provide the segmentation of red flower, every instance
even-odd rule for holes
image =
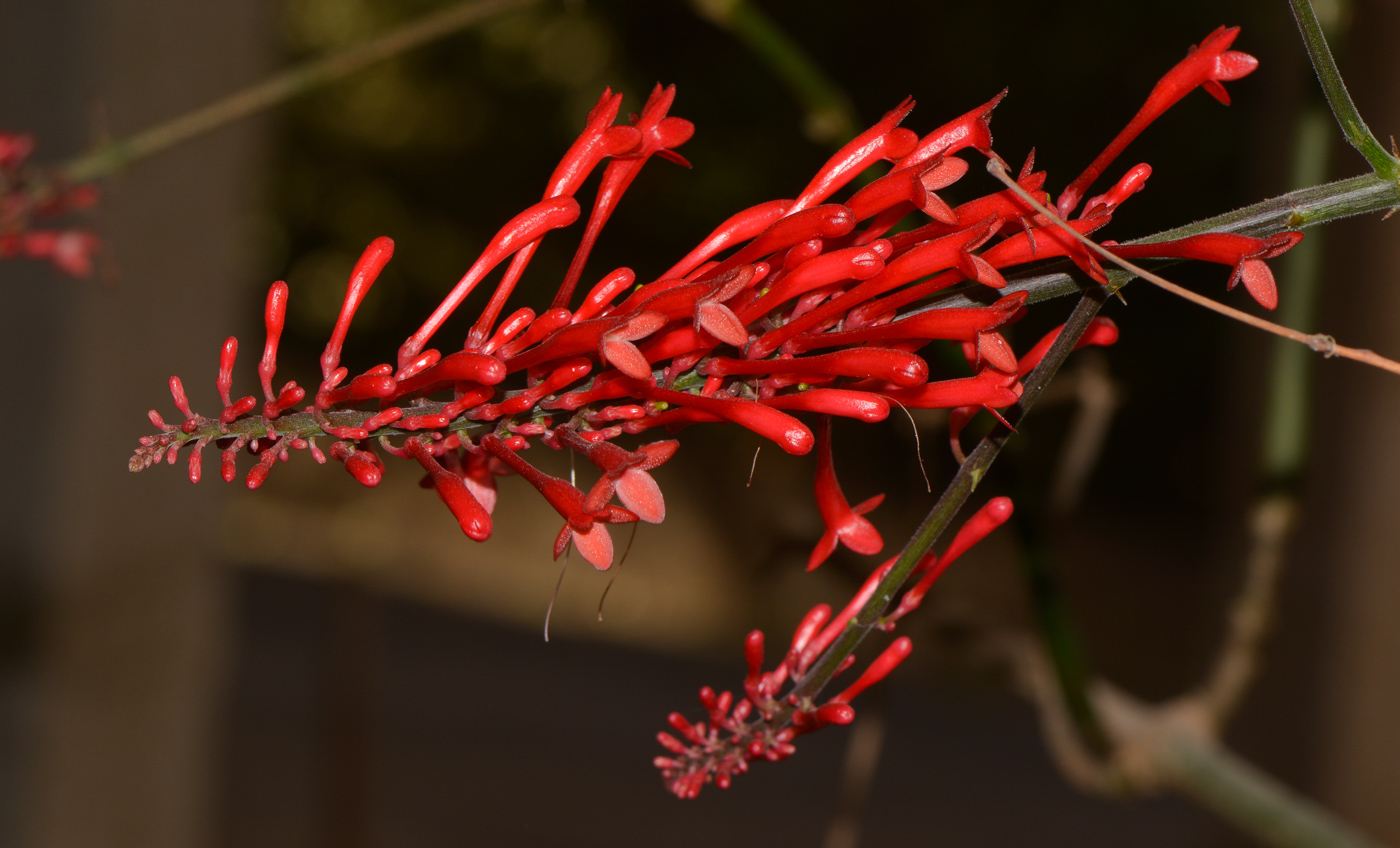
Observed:
[[[1154,120],[1197,87],[1202,87],[1218,101],[1227,106],[1231,101],[1221,82],[1243,78],[1257,68],[1258,60],[1248,54],[1228,49],[1239,33],[1239,27],[1228,28],[1221,26],[1206,37],[1199,47],[1192,46],[1186,58],[1175,66],[1158,82],[1137,114],[1085,171],[1062,192],[1056,203],[1060,217],[1067,217],[1077,205],[1084,192],[1133,139]]]
[[[853,507],[847,502],[835,474],[831,450],[831,418],[825,415],[819,418],[817,430],[817,472],[815,486],[816,501],[825,527],[824,532],[809,558],[807,571],[814,570],[831,555],[839,542],[858,554],[867,555],[878,554],[883,547],[883,540],[872,524],[863,516],[884,501],[884,494],[879,494]]]

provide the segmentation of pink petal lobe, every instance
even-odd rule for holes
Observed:
[[[730,308],[720,303],[702,303],[697,306],[696,325],[701,329],[723,342],[741,348],[748,342],[748,335],[743,324]]]
[[[497,500],[498,494],[495,485],[494,477],[489,478],[489,483],[484,483],[470,476],[465,476],[463,480],[468,490],[476,500],[485,510],[488,515],[493,513]]]
[[[1005,337],[996,332],[977,333],[976,352],[979,360],[988,364],[997,371],[1012,373],[1017,372],[1017,359]]]
[[[639,349],[629,341],[604,339],[599,347],[603,359],[626,375],[635,379],[645,380],[651,376],[651,366]]]
[[[1246,289],[1260,305],[1272,310],[1278,306],[1278,294],[1274,278],[1270,269],[1262,260],[1254,259],[1246,259],[1240,266],[1240,275]]]
[[[634,513],[643,521],[654,524],[661,523],[665,517],[665,504],[661,490],[650,474],[637,468],[630,468],[616,481],[616,494],[623,505]]]
[[[581,533],[576,530],[572,530],[572,539],[575,546],[586,561],[599,570],[606,570],[610,568],[613,562],[613,544],[605,524],[596,521],[587,532]]]

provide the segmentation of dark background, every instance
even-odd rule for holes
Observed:
[[[184,377],[197,409],[210,407],[218,342],[232,332],[244,341],[240,385],[251,391],[262,297],[274,278],[293,288],[282,373],[306,383],[358,253],[379,234],[396,239],[396,256],[356,319],[344,359],[353,370],[386,359],[505,220],[533,201],[604,84],[625,92],[634,111],[657,80],[679,86],[674,113],[696,122],[689,172],[658,160],[646,168],[604,234],[585,277],[624,264],[654,276],[734,210],[799,191],[830,150],[803,135],[803,108],[758,58],[681,2],[539,2],[137,165],[109,182],[94,224],[107,245],[99,282],[74,281],[21,261],[0,264],[7,396],[0,579],[0,844],[35,845],[819,844],[834,809],[847,730],[805,738],[795,758],[683,803],[665,794],[650,761],[667,711],[694,713],[698,686],[737,687],[743,634],[758,626],[780,641],[811,603],[841,601],[868,564],[844,554],[810,577],[800,567],[821,527],[810,499],[811,461],[761,452],[753,487],[744,486],[757,439],[726,429],[694,427],[659,478],[671,508],[665,525],[643,529],[598,625],[593,614],[604,578],[575,569],[564,584],[548,645],[538,633],[557,573],[547,554],[558,519],[522,486],[503,485],[497,539],[475,547],[401,465],[376,492],[298,456],[254,494],[210,480],[191,488],[178,467],[129,476],[123,465],[172,372]],[[910,94],[920,102],[906,126],[924,132],[1011,87],[992,124],[998,152],[1015,163],[1033,146],[1054,187],[1069,181],[1133,113],[1159,75],[1219,23],[1245,27],[1237,46],[1261,59],[1227,108],[1196,92],[1135,143],[1119,166],[1150,161],[1156,173],[1102,236],[1126,239],[1286,191],[1293,120],[1315,87],[1285,3],[1051,4],[761,4],[825,70],[867,124]],[[1097,671],[1141,698],[1164,699],[1197,684],[1209,663],[1246,549],[1268,342],[1153,290],[1133,286],[1109,311],[1124,333],[1105,361],[1123,401],[1081,504],[1043,535]],[[1240,753],[1384,839],[1400,840],[1393,788],[1400,776],[1400,667],[1397,663],[1396,386],[1348,362],[1319,366],[1311,466],[1270,661],[1227,738]],[[1243,839],[1180,799],[1110,802],[1078,795],[1056,773],[1037,734],[1034,714],[977,647],[986,633],[1027,626],[1021,537],[1006,529],[955,571],[913,626],[915,657],[859,710],[889,723],[862,843],[1235,845]],[[122,136],[226,94],[294,61],[377,33],[438,5],[380,0],[297,0],[199,6],[164,0],[57,0],[16,4],[0,34],[0,128],[35,131],[42,161],[62,162],[105,134]],[[1394,225],[1369,220],[1328,229],[1330,263],[1318,326],[1355,346],[1397,351]],[[906,420],[838,426],[838,467],[851,500],[889,493],[874,517],[893,550],[929,507]],[[1393,2],[1357,3],[1342,65],[1363,112],[1383,137],[1400,115],[1391,50],[1400,22]],[[1041,506],[1073,405],[1044,403],[981,491],[1014,494],[1023,512]],[[572,255],[572,240],[554,236],[537,257],[515,301],[545,301]],[[923,455],[936,492],[954,470],[938,416],[921,416]],[[1012,338],[1022,349],[1069,312],[1069,302],[1045,304]],[[1173,278],[1222,297],[1226,269],[1181,267]],[[946,194],[952,203],[991,189],[976,169]],[[1360,173],[1363,161],[1341,150],[1335,175]]]

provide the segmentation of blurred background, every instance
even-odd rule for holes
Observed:
[[[548,555],[558,517],[517,479],[504,479],[494,539],[472,544],[412,470],[394,463],[377,491],[297,456],[254,493],[210,479],[191,487],[181,469],[125,470],[151,406],[172,415],[165,380],[179,373],[197,409],[213,407],[218,344],[234,333],[245,347],[235,389],[252,390],[265,288],[277,278],[292,286],[281,372],[306,386],[360,250],[379,234],[396,239],[396,256],[358,314],[344,358],[353,370],[387,359],[505,220],[533,201],[605,85],[625,92],[634,111],[657,81],[679,87],[673,113],[696,122],[689,171],[658,161],[646,168],[604,233],[586,276],[625,264],[650,279],[737,209],[798,192],[839,141],[842,114],[864,127],[910,94],[919,104],[906,125],[922,133],[1010,88],[992,123],[999,153],[1018,163],[1032,147],[1056,188],[1072,178],[1133,113],[1159,76],[1218,24],[1243,25],[1237,47],[1261,59],[1226,109],[1197,92],[1132,146],[1121,166],[1146,160],[1156,175],[1102,236],[1125,240],[1287,191],[1296,125],[1316,89],[1286,4],[1191,0],[1167,4],[921,3],[874,0],[861,5],[764,0],[758,5],[819,64],[843,99],[815,118],[772,67],[714,19],[714,3],[539,0],[144,161],[108,181],[93,225],[105,243],[95,282],[60,277],[38,263],[0,262],[0,358],[17,382],[6,403],[0,544],[0,845],[67,846],[830,845],[836,810],[861,810],[861,845],[1248,845],[1210,814],[1175,797],[1106,801],[1071,789],[1046,753],[1035,715],[987,646],[996,634],[1033,629],[1026,573],[1053,573],[1094,672],[1151,702],[1196,686],[1211,664],[1249,547],[1248,508],[1264,484],[1291,487],[1301,504],[1264,669],[1225,737],[1231,748],[1382,840],[1400,841],[1400,554],[1399,383],[1351,363],[1318,361],[1305,469],[1264,481],[1257,460],[1271,342],[1137,284],[1107,310],[1124,334],[1107,355],[1077,354],[976,497],[1012,494],[1022,517],[958,565],[910,625],[917,651],[887,685],[864,696],[855,727],[805,737],[796,756],[684,803],[666,794],[650,762],[668,711],[695,713],[698,687],[738,688],[743,634],[758,626],[780,641],[814,602],[842,603],[871,564],[843,552],[814,575],[801,570],[822,525],[810,495],[813,462],[764,449],[746,486],[758,439],[736,429],[693,427],[659,478],[671,508],[662,527],[643,527],[597,622],[606,577],[576,565],[562,585],[547,645],[540,630],[559,571]],[[445,5],[439,0],[257,0],[213,5],[154,0],[32,0],[11,4],[0,37],[0,130],[35,132],[42,162],[57,163],[230,93],[298,60],[343,48]],[[942,417],[918,417],[931,494],[925,489],[908,420],[837,425],[837,466],[852,502],[886,491],[874,518],[893,554],[954,472]],[[1358,347],[1400,352],[1400,241],[1375,216],[1329,226],[1316,327]],[[1363,0],[1341,19],[1342,68],[1363,113],[1382,138],[1400,124],[1400,6]],[[573,254],[571,237],[547,239],[515,301],[546,300]],[[880,755],[864,804],[850,799],[847,743],[862,729]],[[1067,482],[1062,458],[1091,408],[1106,427],[1096,459]],[[1012,338],[1023,349],[1070,311],[1068,300],[1040,306]],[[1225,269],[1180,267],[1173,278],[1222,297]],[[1362,173],[1364,161],[1338,144],[1320,167],[1329,178]],[[947,194],[952,203],[992,190],[976,168]],[[531,456],[558,474],[568,458]]]

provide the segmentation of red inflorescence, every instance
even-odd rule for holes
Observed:
[[[89,277],[93,270],[93,257],[100,245],[96,236],[82,228],[34,228],[34,221],[47,221],[94,206],[98,199],[97,188],[91,185],[71,185],[59,176],[42,172],[28,164],[28,158],[36,146],[32,135],[0,132],[0,258],[18,257],[47,260],[55,269],[76,277]]]
[[[1018,401],[1022,379],[1048,348],[1048,340],[1018,359],[1004,332],[1027,311],[1024,291],[988,299],[988,305],[939,309],[922,301],[958,283],[976,300],[1005,287],[1008,270],[1050,257],[1066,257],[1098,280],[1104,273],[1089,251],[1006,189],[953,206],[937,195],[967,174],[966,151],[993,158],[990,115],[1004,94],[922,137],[899,126],[915,105],[909,99],[836,153],[794,200],[767,201],[733,215],[659,278],[640,284],[628,267],[609,272],[574,305],[574,292],[603,224],[652,156],[688,165],[674,150],[694,133],[691,123],[668,115],[675,89],[657,86],[640,114],[616,125],[622,96],[605,91],[538,202],[509,221],[421,327],[404,341],[393,360],[351,377],[339,356],[356,309],[394,251],[387,237],[370,244],[352,274],[342,309],[321,359],[322,381],[299,412],[308,392],[291,382],[274,393],[277,346],[289,297],[285,282],[274,283],[266,304],[267,341],[259,369],[264,400],[230,394],[236,342],[222,351],[217,382],[224,409],[212,419],[192,412],[178,379],[170,384],[185,421],[171,425],[151,411],[158,434],[143,438],[129,466],[139,471],[190,446],[190,477],[198,480],[201,450],[212,443],[221,449],[221,475],[233,480],[236,454],[246,448],[260,459],[245,479],[254,488],[290,450],[308,450],[319,463],[328,454],[368,487],[382,479],[381,453],[415,460],[470,538],[489,537],[498,475],[517,472],[533,485],[564,519],[553,548],[556,558],[571,544],[599,570],[613,564],[608,524],[663,520],[665,503],[651,472],[675,453],[675,440],[624,448],[614,441],[658,427],[674,432],[695,423],[732,421],[799,455],[818,447],[816,498],[827,530],[808,564],[815,568],[840,542],[861,554],[879,553],[883,540],[864,515],[880,497],[851,508],[835,478],[830,449],[830,415],[878,422],[889,415],[891,401],[910,408],[953,408],[955,430],[980,408],[995,412]],[[693,796],[708,779],[724,785],[752,759],[786,757],[795,735],[854,716],[846,701],[908,654],[908,643],[881,658],[860,682],[829,704],[781,704],[776,695],[785,680],[804,676],[874,590],[872,581],[836,620],[814,609],[778,670],[761,674],[761,634],[750,640],[750,678],[740,701],[704,690],[709,726],[671,718],[682,739],[662,734],[672,756],[657,760],[677,794]],[[1216,32],[1163,82],[1128,130],[1060,198],[1066,214],[1132,136],[1192,87],[1203,85],[1219,97],[1219,81],[1247,74],[1254,60],[1228,48],[1234,30]],[[578,251],[549,308],[505,310],[508,300],[542,238],[582,217],[576,194],[591,171],[607,163]],[[1178,242],[1115,248],[1125,256],[1191,257],[1226,263],[1266,307],[1274,286],[1262,261],[1289,248],[1296,234],[1262,240],[1204,236]],[[602,475],[586,490],[537,470],[521,453],[531,441],[584,453]],[[511,260],[459,350],[445,353],[428,345],[476,287],[507,259]],[[1139,164],[1068,223],[1085,234],[1107,225],[1119,204],[1142,189],[1150,169]],[[960,343],[972,375],[936,375],[918,351],[936,340]],[[884,160],[892,169],[840,202],[832,200],[861,173]],[[1017,183],[1044,202],[1046,177],[1028,159]],[[1085,341],[1112,344],[1118,330],[1104,318]],[[911,214],[922,224],[891,234]],[[818,413],[816,432],[796,415]],[[783,727],[764,724],[781,714]]]

